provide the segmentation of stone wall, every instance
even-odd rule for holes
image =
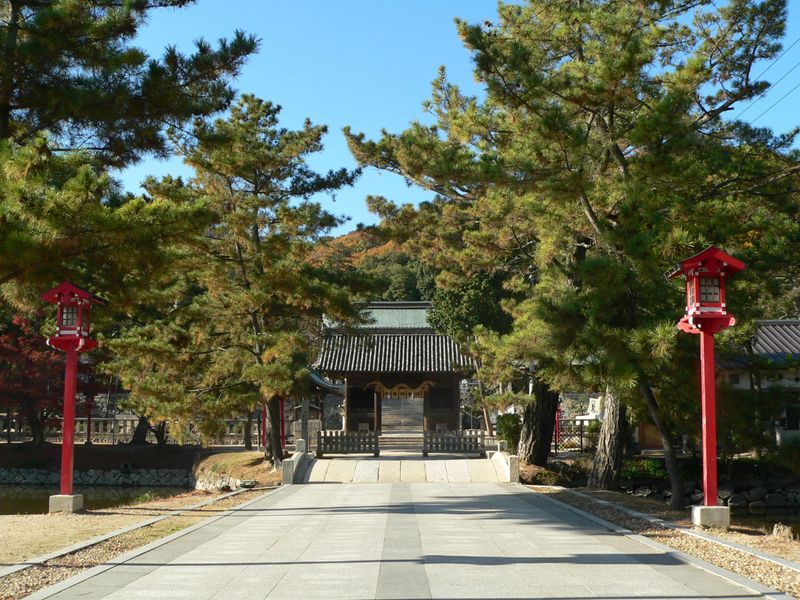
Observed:
[[[721,484],[718,488],[718,505],[725,505],[737,510],[747,511],[756,514],[770,510],[781,509],[794,512],[800,509],[800,479],[791,479],[783,480],[776,479],[772,480],[753,480]],[[620,491],[644,497],[668,501],[671,493],[669,485],[663,482],[652,482],[627,480],[620,483]],[[704,495],[699,482],[690,481],[684,483],[684,505],[699,505],[703,503]]]
[[[97,470],[91,469],[86,471],[75,471],[73,481],[76,486],[127,486],[138,487],[145,486],[160,487],[164,486],[175,487],[194,487],[195,479],[191,471],[184,469],[163,469]],[[8,468],[0,468],[0,485],[51,485],[58,484],[60,480],[60,472],[42,469]]]
[[[236,490],[242,487],[242,480],[223,474],[214,473],[205,471],[200,471],[194,480],[194,489],[199,490],[211,491],[218,490]]]

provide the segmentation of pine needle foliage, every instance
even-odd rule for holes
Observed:
[[[174,262],[161,276],[143,307],[112,345],[119,358],[109,367],[120,371],[138,410],[152,417],[185,417],[212,429],[216,420],[245,413],[264,403],[269,410],[273,460],[282,459],[280,440],[279,399],[302,389],[315,342],[320,337],[322,314],[343,322],[356,317],[355,303],[368,288],[368,282],[353,269],[322,260],[321,237],[342,221],[309,198],[320,192],[332,193],[353,182],[359,173],[342,169],[320,174],[308,167],[307,158],[321,149],[326,128],[307,121],[299,131],[281,128],[278,121],[280,106],[246,95],[234,105],[228,119],[198,120],[191,135],[175,133],[174,141],[196,173],[189,182],[169,178],[147,184],[152,198],[190,198],[213,213],[213,223],[200,235],[173,247]]]
[[[106,166],[123,167],[147,153],[165,156],[169,149],[165,132],[167,126],[181,126],[199,115],[210,115],[226,109],[235,97],[229,81],[237,75],[247,57],[257,49],[258,42],[254,37],[237,31],[231,39],[221,39],[215,47],[203,40],[197,40],[193,54],[183,54],[168,46],[160,58],[152,57],[131,43],[148,17],[157,16],[158,9],[176,9],[192,4],[194,0],[3,0],[0,4],[0,45],[4,50],[0,63],[0,140],[9,140],[23,146],[46,131],[55,141],[55,148],[62,150],[81,149],[91,153]]]
[[[539,361],[543,378],[557,389],[610,388],[616,397],[642,406],[661,431],[677,503],[683,496],[671,441],[685,415],[697,415],[692,386],[696,341],[677,334],[673,327],[683,308],[681,285],[662,276],[674,263],[714,243],[749,264],[730,290],[728,302],[741,320],[784,314],[792,309],[787,292],[799,274],[798,153],[792,149],[797,131],[782,135],[723,118],[735,107],[762,94],[770,85],[753,77],[753,63],[776,57],[785,26],[786,8],[783,0],[747,1],[530,0],[523,3],[500,3],[497,23],[457,23],[460,36],[473,57],[476,77],[485,86],[485,100],[465,95],[440,71],[427,106],[434,124],[414,123],[398,135],[385,132],[376,142],[346,129],[350,147],[360,164],[396,172],[437,194],[437,198],[416,208],[373,197],[371,207],[385,218],[385,226],[440,267],[468,276],[478,268],[507,272],[528,296],[509,308],[515,319],[514,329],[503,341],[518,359]]]

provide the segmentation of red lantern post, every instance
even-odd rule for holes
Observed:
[[[667,277],[671,278],[681,275],[686,276],[686,314],[678,324],[678,328],[687,333],[700,335],[703,472],[704,507],[693,507],[692,514],[693,521],[696,525],[726,528],[730,526],[730,512],[727,506],[717,506],[716,417],[714,334],[735,324],[735,318],[726,311],[725,284],[727,279],[745,268],[745,264],[715,247],[711,246],[700,253],[681,262]]]
[[[73,495],[73,468],[75,425],[75,397],[77,384],[78,354],[93,349],[98,344],[90,338],[91,308],[93,303],[105,304],[105,301],[66,281],[41,295],[43,300],[57,305],[57,325],[55,334],[46,340],[49,345],[66,353],[66,360],[62,434],[62,450],[60,495],[50,497],[50,512],[75,512],[81,510],[83,505],[82,495]]]

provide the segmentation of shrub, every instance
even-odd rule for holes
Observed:
[[[133,499],[132,503],[137,504],[149,502],[155,500],[159,496],[154,492],[149,490],[140,494]]]
[[[594,420],[589,422],[586,428],[585,433],[588,448],[596,448],[598,443],[602,422]]]
[[[502,414],[497,417],[496,428],[497,438],[507,441],[510,454],[516,454],[521,432],[521,417],[517,414]]]
[[[783,441],[774,453],[771,460],[780,467],[790,472],[797,472],[798,465],[800,464],[800,438],[790,438]]]
[[[624,461],[620,479],[629,479],[637,481],[662,481],[669,480],[669,476],[664,464],[663,460],[651,458],[637,458]]]
[[[564,479],[560,473],[556,471],[533,465],[522,465],[520,468],[520,479],[522,483],[530,485],[539,485],[552,486],[565,484]]]

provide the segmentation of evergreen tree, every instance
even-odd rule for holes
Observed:
[[[134,197],[121,194],[113,179],[80,153],[53,154],[44,139],[40,138],[35,144],[20,148],[0,148],[0,294],[5,300],[20,309],[40,307],[39,293],[64,279],[72,279],[96,290],[112,302],[111,309],[135,302],[136,293],[169,258],[165,250],[170,241],[192,235],[209,222],[210,215],[202,205],[179,198],[172,200],[149,197]],[[97,311],[102,324],[110,311]]]
[[[208,223],[207,215],[194,207],[123,194],[106,170],[125,167],[147,153],[165,157],[170,150],[166,131],[183,127],[195,117],[209,115],[227,109],[235,96],[231,84],[247,57],[257,49],[257,40],[238,31],[231,40],[220,40],[216,47],[199,39],[194,53],[184,54],[169,46],[161,58],[152,58],[132,43],[144,21],[158,10],[185,7],[192,0],[5,0],[0,3],[0,43],[4,49],[0,64],[0,296],[20,308],[30,309],[38,303],[38,293],[61,279],[72,278],[109,296],[115,306],[128,301],[140,280],[146,280],[165,258],[160,247]]]
[[[164,131],[169,126],[181,126],[196,116],[213,114],[227,108],[234,99],[229,79],[237,75],[245,59],[256,50],[257,40],[238,31],[231,40],[221,39],[216,48],[202,40],[196,41],[196,51],[189,56],[169,46],[160,59],[152,58],[131,43],[148,16],[159,8],[178,8],[193,4],[192,0],[3,0],[0,4],[0,45],[4,49],[0,65],[0,138],[23,146],[45,132],[53,137],[55,149],[80,149],[90,152],[103,164],[121,167],[137,159],[144,153],[166,154],[168,146]]]
[[[360,163],[394,171],[437,193],[438,199],[415,210],[374,198],[372,204],[396,229],[414,231],[423,238],[440,229],[436,242],[439,262],[513,265],[517,285],[527,288],[527,299],[512,308],[516,326],[506,341],[522,357],[540,361],[542,378],[555,390],[578,386],[611,391],[615,399],[644,406],[662,435],[676,505],[684,497],[671,438],[679,421],[697,409],[684,361],[696,352],[695,341],[679,337],[674,327],[684,305],[679,287],[662,276],[669,266],[712,243],[743,259],[750,267],[733,285],[728,300],[738,317],[768,316],[798,270],[798,154],[791,149],[795,134],[774,137],[770,131],[722,119],[735,105],[759,96],[769,85],[751,75],[753,62],[773,58],[779,50],[786,16],[784,2],[732,0],[724,5],[681,1],[531,0],[525,4],[500,4],[499,22],[476,25],[458,22],[459,33],[475,59],[476,75],[486,86],[486,101],[465,96],[441,74],[429,105],[436,125],[413,124],[400,135],[385,134],[376,143],[348,131],[350,147]]]
[[[269,411],[271,452],[275,465],[281,461],[279,399],[301,388],[320,331],[322,315],[342,321],[354,318],[362,277],[353,269],[320,260],[319,239],[341,221],[308,199],[318,192],[332,192],[353,182],[358,173],[343,169],[319,175],[307,166],[307,157],[321,149],[326,128],[307,123],[297,132],[278,127],[279,107],[247,95],[232,108],[230,118],[196,122],[193,134],[176,140],[196,176],[186,184],[173,178],[148,183],[152,197],[167,198],[187,197],[207,206],[214,216],[213,224],[201,235],[174,247],[174,261],[135,318],[141,325],[126,328],[112,345],[118,356],[111,368],[120,370],[139,412],[156,417],[190,417],[210,431],[215,420],[250,411],[264,403]]]

